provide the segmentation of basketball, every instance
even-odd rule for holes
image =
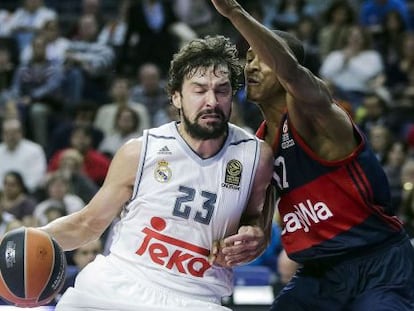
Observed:
[[[50,237],[47,233],[39,229],[22,227],[11,231],[5,234],[0,243],[0,296],[7,302],[19,307],[34,307],[46,304],[52,300],[62,287],[65,281],[66,267],[66,258],[64,252],[54,239]]]

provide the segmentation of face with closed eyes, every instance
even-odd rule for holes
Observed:
[[[184,79],[181,92],[176,91],[172,98],[174,106],[181,110],[181,120],[185,130],[190,136],[196,139],[205,140],[218,138],[226,134],[231,109],[233,93],[229,77],[229,71],[227,66],[218,66],[215,68],[212,66],[208,68],[199,68],[190,74]]]
[[[244,70],[245,77],[245,81],[247,97],[250,101],[261,103],[273,98],[282,90],[283,90],[277,78],[277,76],[271,68],[263,62],[260,59],[253,51],[252,49],[248,49],[246,56],[246,62]]]

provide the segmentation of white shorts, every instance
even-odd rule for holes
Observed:
[[[95,260],[84,268],[76,278],[75,287],[67,290],[59,301],[56,307],[55,311],[76,311],[80,310],[87,311],[105,310],[134,311],[198,311],[202,310],[223,311],[232,311],[230,309],[215,303],[192,298],[181,295],[167,289],[156,287],[145,282],[138,282],[127,274],[115,268],[113,263],[104,256],[99,255]]]

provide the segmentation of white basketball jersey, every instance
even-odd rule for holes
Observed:
[[[196,293],[201,296],[220,298],[232,294],[233,282],[231,270],[208,264],[209,252],[215,240],[219,240],[237,232],[239,221],[248,201],[260,154],[260,146],[257,138],[238,127],[230,123],[228,136],[223,147],[215,156],[203,160],[187,145],[178,132],[176,122],[171,122],[160,127],[144,131],[142,139],[142,151],[132,198],[125,208],[117,225],[111,249],[112,254],[125,260],[132,277],[137,277],[137,281],[143,278],[149,282],[190,295]]]

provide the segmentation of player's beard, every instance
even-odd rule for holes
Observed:
[[[187,116],[183,108],[181,111],[182,117],[185,128],[189,135],[193,138],[203,140],[215,139],[225,135],[228,129],[228,124],[229,118],[224,115],[223,111],[217,108],[213,109],[200,112],[196,117],[194,122],[191,122]],[[200,120],[204,114],[208,114],[213,113],[220,115],[220,120],[214,122],[210,122],[208,125],[204,126],[197,121]],[[230,116],[231,110],[229,114]]]

